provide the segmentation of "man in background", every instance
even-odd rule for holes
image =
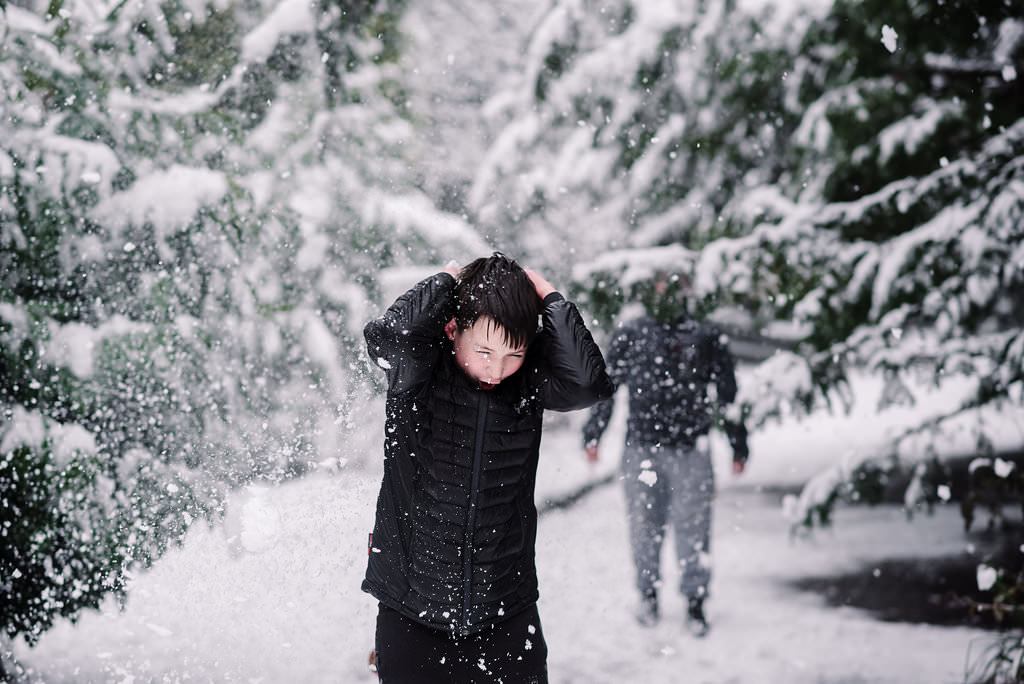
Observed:
[[[630,403],[622,467],[630,538],[640,600],[637,618],[643,626],[652,626],[659,620],[660,552],[668,525],[673,527],[681,577],[680,590],[687,601],[687,626],[696,636],[704,636],[709,628],[704,609],[710,578],[710,533],[714,478],[707,440],[700,440],[718,420],[733,447],[733,473],[741,474],[748,455],[747,432],[741,420],[724,419],[724,410],[736,397],[734,362],[725,338],[715,327],[695,321],[687,313],[685,280],[660,273],[644,300],[647,314],[624,324],[615,336],[606,355],[608,373],[617,387],[626,387]],[[613,399],[595,404],[582,432],[589,460],[598,460],[597,445],[613,414]]]

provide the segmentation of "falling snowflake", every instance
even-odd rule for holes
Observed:
[[[888,25],[884,25],[882,29],[882,36],[881,41],[886,48],[890,53],[894,53],[897,48],[898,35],[894,29]]]
[[[657,473],[653,471],[649,470],[643,470],[638,476],[638,480],[646,484],[650,487],[654,486],[658,479]]]
[[[1015,469],[1015,465],[1013,462],[1004,460],[996,457],[993,467],[993,469],[996,475],[1001,478],[1007,478]]]
[[[996,569],[984,564],[979,564],[977,568],[977,582],[979,590],[986,591],[990,589],[996,582],[998,575]]]

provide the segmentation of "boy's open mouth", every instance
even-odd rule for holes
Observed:
[[[495,383],[491,383],[483,380],[479,380],[478,382],[481,389],[486,390],[491,390],[498,385]]]

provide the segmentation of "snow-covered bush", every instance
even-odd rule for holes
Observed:
[[[977,584],[980,591],[987,594],[987,600],[967,602],[973,613],[991,613],[998,624],[1005,628],[998,637],[988,643],[977,653],[969,653],[965,680],[969,682],[1016,682],[1024,678],[1024,617],[1022,610],[1024,603],[1024,572],[1012,572],[983,563],[977,567]]]
[[[0,622],[5,636],[24,635],[31,643],[60,616],[72,616],[85,607],[95,607],[99,595],[122,589],[124,564],[127,559],[122,531],[108,524],[111,518],[116,518],[120,507],[114,497],[114,485],[104,473],[92,435],[78,426],[68,427],[43,417],[40,413],[17,410],[0,431],[0,509],[2,524],[0,531]]]

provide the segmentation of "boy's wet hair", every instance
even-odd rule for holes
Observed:
[[[459,330],[465,330],[473,326],[481,316],[486,316],[500,328],[504,336],[504,342],[514,348],[527,347],[537,334],[537,319],[541,306],[535,286],[520,265],[500,252],[495,252],[492,256],[479,258],[464,267],[459,274],[454,294],[456,324]]]

